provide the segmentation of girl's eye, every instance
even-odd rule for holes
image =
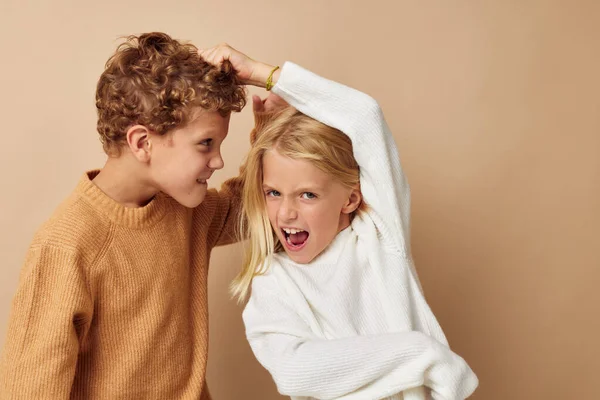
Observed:
[[[277,197],[281,194],[278,191],[274,190],[270,190],[265,193],[267,197],[268,196],[273,197]]]
[[[302,194],[302,198],[307,200],[314,199],[317,197],[314,193],[310,192],[305,192]]]
[[[208,139],[204,140],[198,143],[199,145],[206,146],[210,146],[212,143],[212,139]]]

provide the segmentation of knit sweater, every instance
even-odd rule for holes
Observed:
[[[360,167],[361,192],[369,210],[356,215],[349,227],[339,233],[331,244],[309,264],[296,264],[283,252],[275,254],[266,273],[253,279],[251,296],[243,313],[247,337],[257,359],[272,375],[280,393],[296,399],[342,399],[346,400],[403,399],[425,399],[429,394],[435,399],[457,400],[469,397],[479,382],[464,360],[450,349],[441,328],[426,301],[410,255],[409,232],[410,194],[394,141],[377,102],[367,95],[337,83],[327,80],[288,62],[284,65],[278,82],[272,90],[304,114],[342,131],[351,138],[355,157]]]
[[[13,304],[6,342],[0,366],[0,399],[210,399],[205,383],[208,339],[207,276],[211,249],[215,246],[234,241],[238,217],[240,184],[238,180],[226,181],[220,192],[209,190],[202,204],[194,209],[188,209],[161,192],[142,208],[127,208],[108,197],[91,181],[99,171],[92,171],[84,175],[73,192],[38,231],[28,251]]]

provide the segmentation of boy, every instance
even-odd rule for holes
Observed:
[[[240,180],[227,181],[219,192],[207,189],[207,181],[214,171],[224,166],[219,147],[227,135],[230,113],[241,110],[246,102],[244,84],[264,85],[267,77],[253,71],[251,59],[237,60],[236,71],[227,61],[218,69],[200,58],[195,46],[182,44],[162,32],[129,37],[109,60],[97,86],[98,132],[108,159],[102,170],[86,172],[75,189],[36,234],[26,257],[12,310],[5,347],[0,365],[0,399],[70,398],[75,399],[209,399],[205,378],[208,339],[207,298],[207,275],[211,248],[235,241],[239,206]]]

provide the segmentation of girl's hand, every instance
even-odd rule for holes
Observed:
[[[268,97],[263,100],[257,95],[252,96],[253,108],[254,113],[269,112],[288,106],[288,103],[280,97],[273,93],[270,93]]]
[[[250,134],[250,141],[251,145],[254,145],[258,137],[263,131],[264,129],[277,114],[277,110],[287,107],[289,105],[282,98],[272,93],[270,93],[268,97],[263,100],[257,95],[252,96],[253,109],[255,122],[254,128]]]
[[[256,61],[235,49],[227,44],[224,43],[208,49],[199,49],[199,55],[207,62],[215,66],[220,66],[224,60],[228,60],[236,70],[241,81],[247,85],[252,85],[265,88],[268,77],[274,66]],[[279,75],[279,69],[273,75],[273,84],[275,84]]]

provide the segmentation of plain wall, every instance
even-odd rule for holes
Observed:
[[[465,357],[481,380],[476,399],[600,399],[597,377],[600,367],[600,325],[598,321],[600,265],[600,79],[600,6],[595,1],[356,1],[138,1],[29,1],[1,0],[0,5],[0,121],[2,129],[0,152],[0,257],[0,345],[4,341],[9,310],[24,255],[35,230],[73,188],[83,171],[103,166],[104,158],[95,130],[94,94],[96,81],[122,35],[160,30],[205,48],[225,41],[254,57],[276,65],[291,60],[329,78],[351,85],[378,99],[395,136],[412,189],[412,239],[414,256],[427,298],[456,352]],[[244,338],[240,307],[230,300],[226,288],[240,265],[240,247],[232,246],[213,251],[210,280],[210,346],[208,379],[215,400],[279,400],[272,380],[255,360]],[[234,117],[223,151],[226,167],[213,178],[213,186],[235,173],[247,148],[252,119],[250,107]]]

